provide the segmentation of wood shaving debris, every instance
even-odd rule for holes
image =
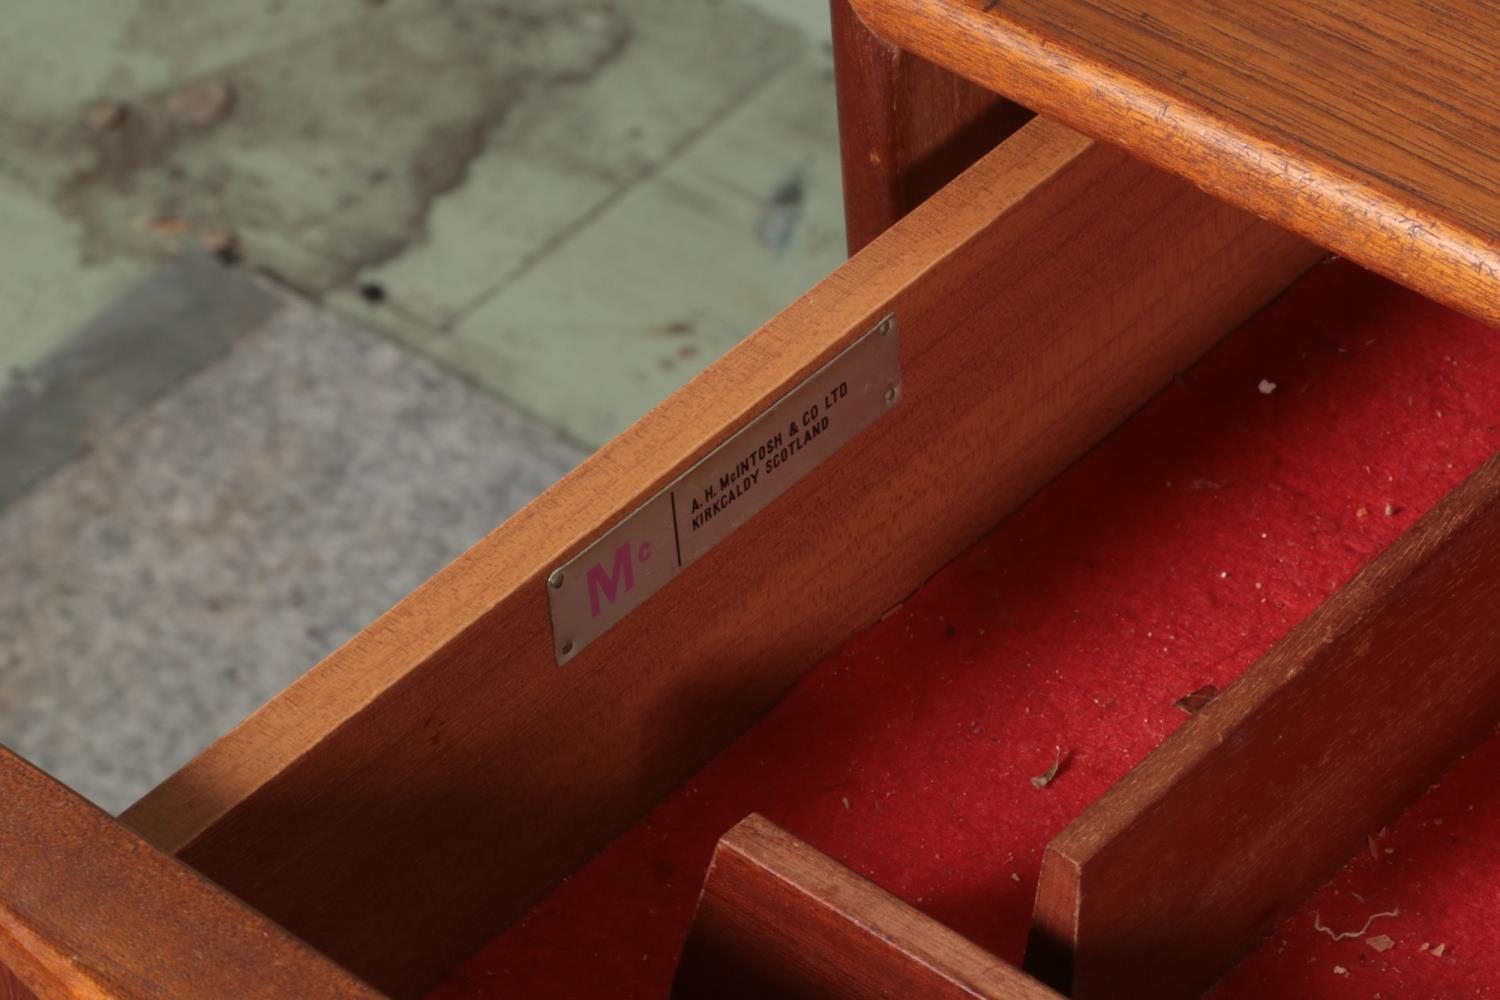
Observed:
[[[848,797],[842,797],[842,803],[843,807],[846,811],[851,809]]]
[[[1344,967],[1336,964],[1333,968],[1334,975],[1348,976],[1348,970]]]
[[[1348,938],[1357,938],[1363,936],[1376,919],[1399,916],[1399,909],[1394,909],[1390,911],[1373,914],[1367,919],[1362,927],[1356,931],[1336,932],[1322,924],[1319,913],[1314,912],[1314,930],[1327,934],[1333,941],[1339,941]]]
[[[1031,778],[1030,781],[1036,789],[1044,789],[1055,780],[1059,772],[1063,757],[1063,753],[1059,745],[1056,750],[1056,755],[1052,766],[1044,773]]]
[[[1382,934],[1367,939],[1366,944],[1378,953],[1382,953],[1391,949],[1395,945],[1395,941],[1388,935]]]
[[[1259,383],[1258,388],[1259,392],[1263,395],[1270,395],[1276,391],[1277,387],[1277,383],[1263,378]]]
[[[1446,947],[1446,943],[1439,943],[1431,948],[1429,954],[1435,957],[1441,957],[1445,954]]]
[[[1173,707],[1193,716],[1202,710],[1217,696],[1218,691],[1215,685],[1209,684],[1201,687],[1180,698],[1174,703]]]
[[[1363,506],[1359,506],[1356,511],[1356,518],[1363,518],[1368,516],[1369,512],[1367,508]]]

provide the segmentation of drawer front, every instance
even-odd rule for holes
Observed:
[[[764,712],[808,667],[884,612],[1098,440],[1216,340],[1306,269],[1321,254],[1298,239],[1114,150],[1040,118],[1024,128],[126,813],[123,820],[377,986],[405,994],[429,984],[589,857]],[[900,403],[859,430],[560,666],[549,603],[549,577],[799,387],[889,314],[899,325]],[[629,579],[612,561],[601,569],[618,595]]]

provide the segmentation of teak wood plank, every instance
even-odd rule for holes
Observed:
[[[716,848],[673,985],[672,1000],[855,1000],[859,998],[921,997],[925,1000],[1061,1000],[1055,992],[756,814],[749,816],[725,835]]]
[[[1500,6],[1475,0],[1399,0],[1379,4],[1290,0],[1211,4],[1180,0],[852,0],[855,8],[880,36],[1074,127],[1111,142],[1417,290],[1487,322],[1500,324],[1500,99]]]
[[[5,967],[0,966],[0,1000],[37,1000],[36,995],[28,989]]]
[[[8,751],[0,748],[0,964],[0,997],[47,1000],[196,1000],[209,997],[376,1000],[380,995],[178,861],[161,854],[106,814]]]
[[[1294,237],[1054,123],[1035,120],[128,811],[125,821],[380,987],[405,994],[432,984],[749,726],[808,668],[899,600],[1100,438],[1201,352],[1305,269],[1319,253]],[[893,310],[900,324],[902,401],[560,669],[554,660],[546,577]]]
[[[875,37],[853,11],[848,0],[830,0],[841,150],[847,243],[852,255],[1010,135],[1030,118],[1032,113],[949,71]]]
[[[1027,968],[1077,1000],[1108,997],[1189,997],[1213,983],[1373,836],[1500,721],[1500,462],[1493,457],[1055,839],[1044,855]]]

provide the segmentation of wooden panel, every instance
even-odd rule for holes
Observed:
[[[0,1000],[36,1000],[36,995],[29,990],[4,966],[0,966]]]
[[[1468,0],[1399,0],[1378,4],[1289,0],[1206,4],[1183,0],[853,0],[854,7],[880,36],[1092,135],[1118,143],[1142,157],[1407,285],[1490,323],[1500,323],[1500,197],[1494,166],[1500,159],[1500,93],[1492,83],[1500,74],[1500,6]]]
[[[845,0],[830,0],[842,156],[847,242],[852,255],[1023,125],[1031,113],[943,68],[885,42],[871,33]]]
[[[1317,254],[1297,239],[1051,122],[1036,121],[911,215],[130,810],[125,820],[378,986],[405,994],[427,985],[485,941],[754,721],[812,664],[891,606],[1098,439],[1218,337],[1301,272]],[[555,568],[894,309],[901,324],[903,401],[561,669],[554,662],[545,579]]]
[[[1391,819],[1500,721],[1500,461],[1490,460],[1050,844],[1044,857],[1028,968],[1076,998],[1193,996],[1223,973]]]
[[[55,1000],[196,1000],[206,997],[268,998],[378,998],[378,994],[191,870],[156,851],[110,817],[8,751],[0,752],[0,901],[0,998]]]
[[[852,1000],[856,998],[920,997],[929,1000],[976,997],[985,1000],[1061,1000],[1056,993],[759,816],[751,815],[722,838],[717,846],[684,950],[672,994],[673,1000]]]

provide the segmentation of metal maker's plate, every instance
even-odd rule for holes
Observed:
[[[547,582],[556,659],[561,666],[659,590],[663,585],[764,508],[899,401],[901,392],[898,332],[894,315],[887,315],[879,324],[552,574]]]

